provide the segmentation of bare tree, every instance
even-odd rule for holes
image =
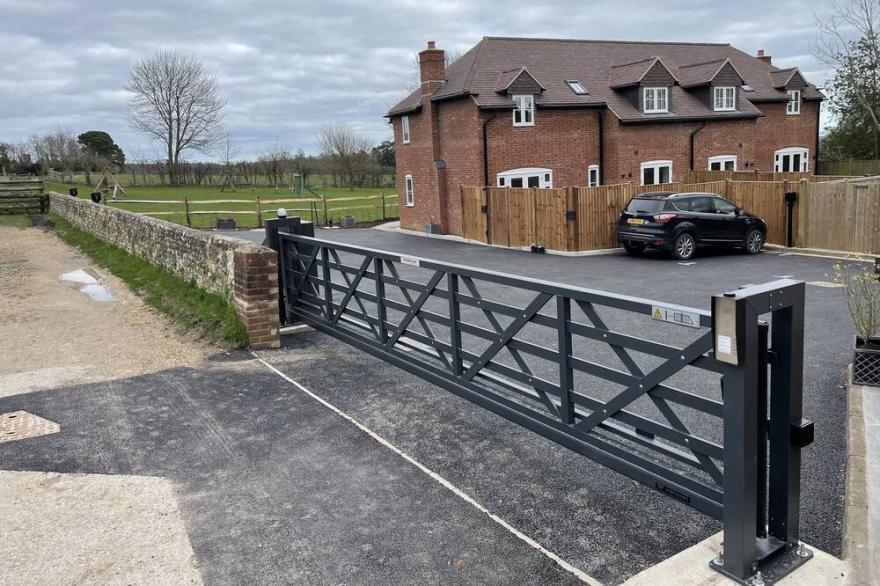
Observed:
[[[266,146],[258,158],[258,162],[262,163],[263,171],[271,185],[276,189],[284,182],[284,178],[291,164],[291,156],[288,148],[280,143],[274,143]]]
[[[371,146],[368,140],[358,135],[349,123],[327,123],[317,131],[317,140],[323,156],[327,158],[336,174],[337,173],[347,181],[347,185],[351,188],[355,187],[356,179],[371,159],[367,149]]]
[[[129,73],[129,79],[125,89],[132,94],[129,102],[130,110],[130,122],[133,129],[161,143],[167,157],[168,176],[173,184],[178,182],[178,167],[183,153],[189,150],[208,153],[219,139],[225,101],[220,92],[216,77],[204,70],[200,62],[193,56],[173,51],[159,51],[155,55],[136,64]]]
[[[822,36],[816,48],[816,57],[835,70],[835,75],[831,85],[835,94],[832,98],[832,110],[841,110],[835,113],[853,114],[845,104],[851,102],[859,108],[874,136],[875,156],[880,156],[880,35],[880,0],[834,0],[830,3],[828,13],[815,18]]]

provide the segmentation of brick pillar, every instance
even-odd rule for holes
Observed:
[[[277,254],[273,249],[256,246],[237,249],[234,254],[234,305],[236,312],[245,326],[252,349],[278,348],[280,346],[278,297],[279,293]]]

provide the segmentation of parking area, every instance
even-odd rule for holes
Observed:
[[[173,481],[194,555],[206,583],[575,583],[580,579],[615,584],[720,530],[721,525],[681,504],[320,332],[309,331],[285,337],[281,350],[218,357],[202,365],[93,384],[0,398],[0,412],[27,410],[61,425],[62,434],[0,444],[3,469],[159,476]],[[321,230],[318,236],[343,242],[707,309],[712,294],[785,276],[820,284],[828,280],[833,260],[766,253],[753,258],[737,254],[701,255],[685,265],[654,254],[635,259],[618,254],[574,258],[533,254],[375,230]],[[839,289],[807,285],[804,415],[816,421],[816,443],[804,451],[801,538],[825,551],[840,555],[845,455],[845,399],[842,372],[850,357],[851,330]]]

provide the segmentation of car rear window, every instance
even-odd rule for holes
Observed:
[[[629,203],[626,209],[627,212],[636,213],[654,213],[659,212],[665,209],[666,201],[661,199],[653,198],[633,198]]]

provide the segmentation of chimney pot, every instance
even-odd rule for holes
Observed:
[[[766,54],[764,49],[758,49],[756,57],[769,65],[770,65],[772,60],[771,56]]]
[[[435,41],[427,41],[427,48],[430,49],[435,49]]]
[[[758,49],[757,54],[758,57],[763,57],[765,54],[765,50],[763,49]]]

